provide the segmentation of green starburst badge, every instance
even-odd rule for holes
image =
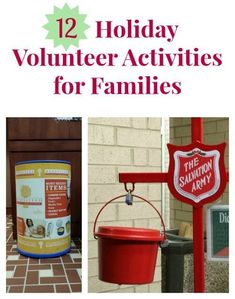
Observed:
[[[79,7],[70,8],[66,3],[63,8],[59,8],[54,5],[54,13],[46,15],[47,19],[48,19],[48,23],[43,26],[48,32],[46,39],[52,39],[54,42],[54,47],[62,45],[66,51],[71,45],[79,48],[79,41],[86,38],[85,32],[89,27],[84,21],[87,15],[79,13]]]

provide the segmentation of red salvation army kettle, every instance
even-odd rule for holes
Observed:
[[[107,202],[99,211],[94,222],[93,231],[94,238],[98,240],[98,251],[99,273],[99,279],[106,282],[121,284],[145,284],[150,283],[153,281],[159,245],[165,242],[166,238],[165,231],[165,226],[161,215],[152,203],[142,197],[132,194],[131,196],[142,200],[149,204],[157,213],[161,220],[163,229],[163,233],[156,229],[139,228],[115,226],[99,226],[97,232],[96,229],[97,222],[101,213],[108,204],[127,195],[122,195],[114,198]]]

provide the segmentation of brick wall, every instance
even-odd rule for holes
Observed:
[[[88,178],[89,184],[89,206],[88,210],[89,226],[89,253],[88,269],[89,277],[88,288],[89,292],[161,292],[161,275],[160,262],[161,258],[159,253],[154,282],[148,285],[132,286],[125,285],[119,286],[115,284],[105,283],[98,280],[98,272],[97,241],[92,237],[93,222],[97,213],[104,203],[113,197],[125,193],[123,185],[118,182],[118,172],[138,172],[161,171],[161,118],[90,118],[88,122],[89,134],[88,132],[89,146],[88,152],[89,168]],[[110,204],[101,215],[99,224],[156,228],[160,228],[160,222],[158,218],[151,208],[140,200],[135,200],[134,206],[128,206],[123,202]],[[161,184],[137,184],[135,193],[148,198],[161,210]]]
[[[228,158],[228,152],[229,148],[228,144],[229,132],[229,118],[203,118],[204,134],[204,138],[203,142],[206,144],[218,144],[223,142],[227,142],[227,145],[225,155],[225,160],[226,168],[228,168],[229,159]],[[191,118],[170,118],[170,142],[177,145],[185,145],[191,143]],[[192,222],[192,207],[177,200],[171,199],[170,203],[171,211],[170,209],[171,221],[171,227],[179,227],[180,222],[185,221]],[[221,203],[228,204],[228,184],[227,189],[220,199],[217,200],[216,203]],[[210,205],[206,205],[207,208]]]

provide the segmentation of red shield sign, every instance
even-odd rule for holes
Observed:
[[[168,183],[169,189],[176,199],[183,201],[194,206],[200,206],[215,200],[222,195],[226,186],[226,172],[224,162],[224,154],[226,143],[211,146],[209,145],[205,145],[197,142],[186,146],[176,146],[168,143],[168,148],[170,156]]]

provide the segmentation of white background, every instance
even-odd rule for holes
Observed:
[[[40,47],[45,47],[48,51],[65,52],[61,47],[54,49],[52,40],[46,40],[47,31],[41,27],[47,23],[46,14],[52,14],[54,5],[62,8],[64,1],[3,0],[0,7],[0,30],[1,34],[0,57],[0,87],[1,111],[0,120],[1,160],[0,185],[2,204],[5,208],[5,131],[6,117],[23,117],[83,116],[83,219],[84,223],[83,258],[83,292],[87,291],[87,246],[86,237],[87,195],[87,117],[98,116],[126,116],[161,117],[178,116],[185,117],[189,116],[230,117],[230,181],[233,181],[234,125],[234,73],[234,10],[232,5],[234,1],[228,0],[221,1],[215,0],[182,1],[178,0],[148,0],[142,1],[120,0],[116,1],[104,0],[94,1],[90,0],[66,1],[72,7],[79,5],[80,13],[88,15],[85,21],[91,26],[86,32],[88,39],[81,41],[80,48],[85,52],[117,52],[121,55],[131,48],[142,52],[161,47],[176,49],[180,47],[192,49],[197,46],[204,53],[223,53],[223,63],[221,67],[172,68],[163,68],[159,70],[153,67],[132,69],[126,68],[105,68],[99,67],[75,68],[18,67],[11,49],[28,49],[37,52]],[[156,75],[164,81],[182,81],[182,91],[181,95],[129,96],[92,96],[87,93],[83,95],[57,96],[53,95],[53,80],[56,75],[64,75],[67,79],[85,81],[92,76],[108,76],[114,80],[134,79],[141,75]],[[158,24],[179,24],[174,42],[169,44],[158,39],[131,40],[125,39],[99,40],[94,38],[96,20],[112,20],[117,24],[125,24],[125,19],[138,19],[142,21],[153,19]],[[5,225],[5,209],[1,209],[1,257],[1,293],[5,293],[4,279],[5,267],[5,235],[3,229]],[[233,260],[234,241],[231,237],[230,261]],[[232,184],[230,191],[231,204],[233,208],[234,189]],[[234,272],[231,266],[230,279],[234,282]],[[234,285],[230,283],[230,292],[234,294]],[[231,227],[233,227],[233,217],[231,217]],[[77,49],[71,47],[69,51]],[[79,294],[71,294],[75,297]]]

